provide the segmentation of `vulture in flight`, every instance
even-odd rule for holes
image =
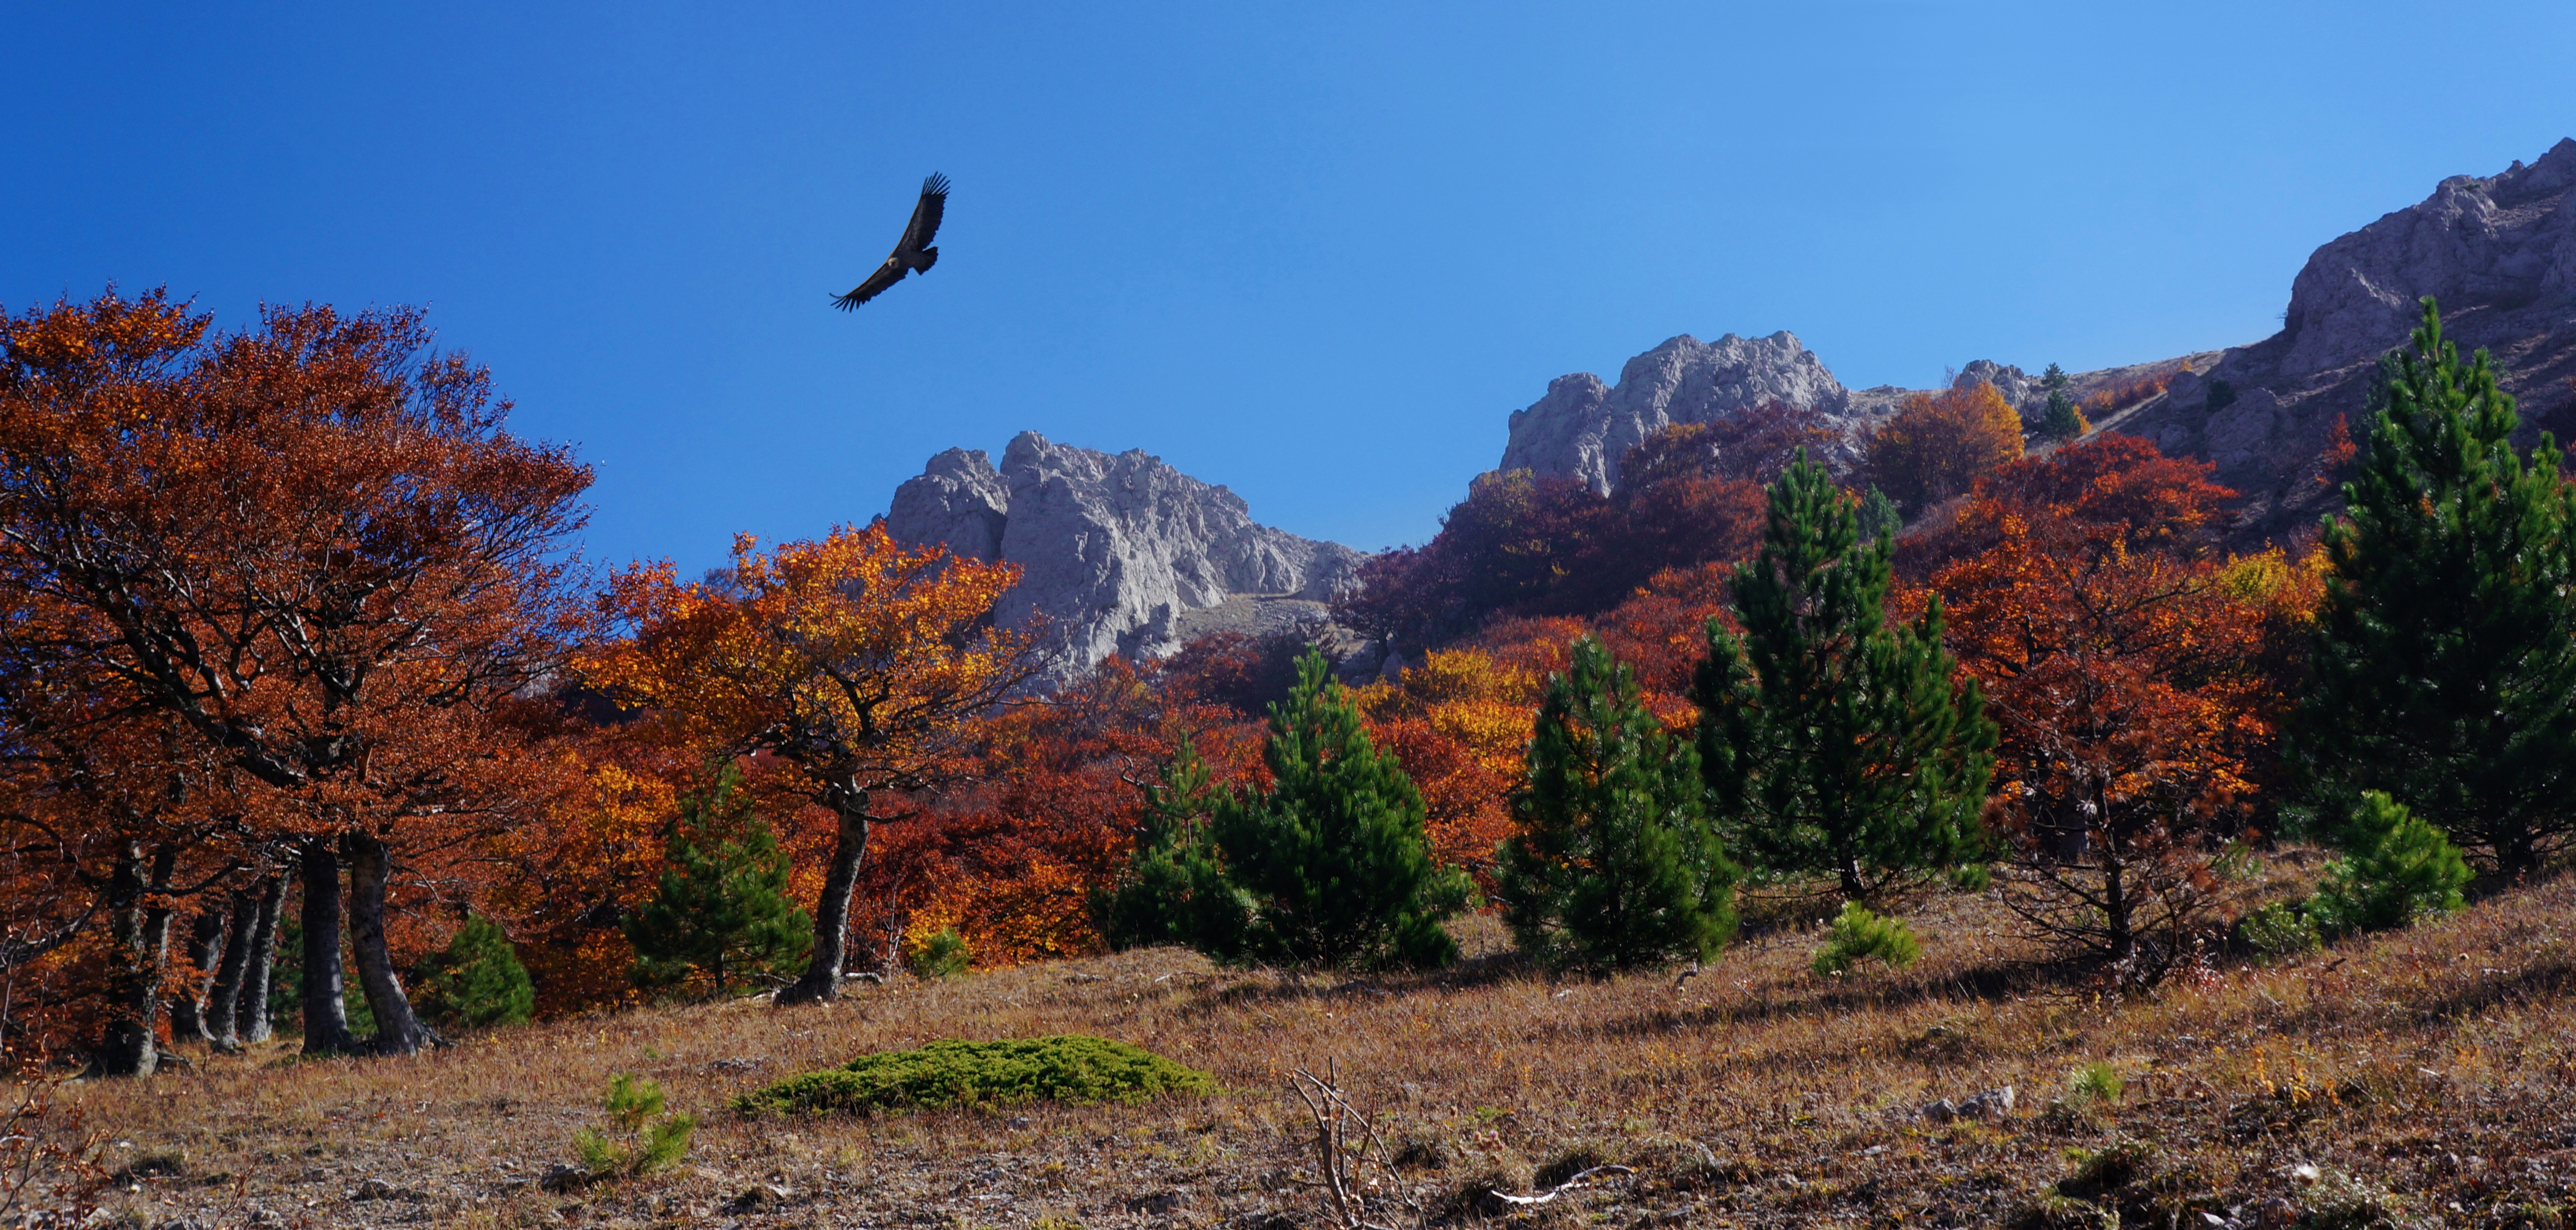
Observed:
[[[937,262],[938,250],[930,245],[942,220],[950,182],[944,175],[934,173],[926,179],[908,225],[889,257],[857,287],[832,299],[834,305],[844,311],[856,309],[910,273],[926,273]]]

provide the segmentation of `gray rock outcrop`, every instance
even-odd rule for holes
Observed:
[[[2217,478],[2246,497],[2238,537],[2248,543],[2298,532],[2338,506],[2339,492],[2325,455],[2338,417],[2356,440],[2364,435],[2367,389],[2377,356],[2407,343],[2426,294],[2438,298],[2447,335],[2466,353],[2482,346],[2494,352],[2506,388],[2521,400],[2524,444],[2546,428],[2566,438],[2576,419],[2576,238],[2576,140],[2562,140],[2536,161],[2487,177],[2458,176],[2442,181],[2427,199],[2320,246],[2295,278],[2281,331],[2263,341],[2227,350],[2195,373],[2177,377],[2164,394],[2098,426],[2146,437],[2169,454],[2197,455],[2217,463]]]
[[[1338,544],[1310,540],[1253,522],[1244,501],[1226,488],[1193,479],[1140,449],[1114,454],[1053,443],[1035,432],[1023,432],[1009,443],[998,469],[981,450],[950,449],[897,489],[886,517],[890,533],[908,544],[939,543],[960,554],[1018,564],[1023,576],[997,607],[997,618],[1011,626],[1042,616],[1063,678],[1116,653],[1150,658],[1177,650],[1186,614],[1219,606],[1236,595],[1259,595],[1322,603],[1350,584],[1361,554]]]
[[[1851,418],[1852,396],[1819,359],[1786,330],[1750,340],[1730,333],[1708,344],[1682,334],[1626,362],[1614,388],[1588,372],[1557,378],[1539,401],[1511,416],[1508,442],[1498,469],[1526,469],[1543,476],[1572,476],[1605,493],[1617,486],[1620,457],[1652,432],[1672,424],[1718,421],[1740,410],[1773,402],[1819,410],[1837,421]]]

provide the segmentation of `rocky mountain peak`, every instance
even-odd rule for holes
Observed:
[[[1607,386],[1591,373],[1575,373],[1552,381],[1544,398],[1511,416],[1509,437],[1499,468],[1576,477],[1605,493],[1617,485],[1620,457],[1651,432],[1672,424],[1716,421],[1746,408],[1774,402],[1816,409],[1838,419],[1851,416],[1852,395],[1794,335],[1784,330],[1750,340],[1731,333],[1707,344],[1683,334],[1627,361],[1616,386]]]
[[[1320,604],[1348,585],[1361,555],[1339,544],[1313,541],[1253,522],[1246,502],[1225,487],[1199,481],[1140,449],[1114,454],[1052,442],[1036,432],[1022,432],[1010,441],[997,468],[981,450],[951,449],[930,458],[922,473],[898,487],[887,513],[888,530],[906,544],[938,543],[962,554],[1018,564],[1023,576],[997,607],[997,617],[1010,626],[1043,617],[1059,654],[1058,676],[1077,673],[1113,653],[1149,658],[1177,650],[1189,615],[1249,594]]]
[[[2304,376],[2362,362],[2403,343],[2417,321],[2419,297],[2434,294],[2448,313],[2481,306],[2508,312],[2576,305],[2576,208],[2569,208],[2570,189],[2576,189],[2576,140],[2562,140],[2533,164],[2516,163],[2491,177],[2456,176],[2443,180],[2425,202],[2391,213],[2316,250],[2296,278],[2284,324],[2287,347],[2277,364],[2279,375]]]
[[[2176,377],[2164,394],[2100,425],[2151,439],[2169,454],[2202,456],[2216,463],[2219,479],[2245,495],[2240,537],[2255,541],[2301,531],[2338,504],[2338,488],[2323,459],[2338,418],[2353,438],[2363,437],[2370,376],[2378,356],[2406,344],[2428,294],[2439,301],[2446,335],[2465,353],[2481,347],[2493,352],[2507,389],[2521,398],[2525,437],[2576,426],[2576,397],[2567,392],[2576,373],[2576,140],[2562,140],[2534,162],[2488,176],[2455,176],[2441,181],[2427,198],[2316,248],[2293,282],[2282,329],[2269,339],[2226,351],[2200,371]]]

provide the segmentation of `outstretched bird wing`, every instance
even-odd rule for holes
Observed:
[[[875,297],[915,267],[926,270],[930,263],[921,259],[923,253],[933,241],[943,218],[950,181],[942,174],[935,173],[925,179],[914,211],[892,254],[867,279],[848,293],[832,297],[833,305],[842,310],[851,310]]]
[[[918,252],[932,243],[943,218],[950,182],[943,174],[935,173],[925,179],[917,203],[906,230],[895,250],[899,253]]]
[[[906,271],[901,258],[890,256],[862,283],[845,294],[832,297],[833,305],[842,310],[851,310],[873,298],[902,278]]]

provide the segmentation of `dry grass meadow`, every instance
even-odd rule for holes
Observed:
[[[857,990],[838,1007],[781,1011],[753,1002],[651,1011],[502,1031],[415,1059],[293,1062],[282,1048],[142,1081],[59,1084],[47,1130],[66,1143],[89,1138],[119,1180],[98,1196],[101,1221],[132,1225],[1231,1227],[1329,1226],[1305,1111],[1282,1085],[1293,1068],[1336,1064],[1351,1101],[1373,1114],[1399,1165],[1371,1171],[1369,1221],[1392,1227],[1485,1221],[1472,1196],[1492,1186],[1519,1193],[1596,1161],[1637,1171],[1495,1219],[1550,1226],[2101,1226],[2203,1226],[2416,1224],[2549,1227],[2576,1224],[2576,880],[2563,878],[2486,901],[2460,916],[2271,967],[2227,966],[2142,1001],[2115,1002],[2030,974],[2009,917],[1985,897],[1930,892],[1904,906],[1927,948],[1918,966],[1821,979],[1805,969],[1816,934],[1793,922],[1743,942],[1700,978],[1554,979],[1513,962],[1490,921],[1470,924],[1471,961],[1439,975],[1356,979],[1215,970],[1194,955],[1165,949]],[[1216,1073],[1224,1093],[1137,1106],[1048,1106],[805,1119],[746,1119],[723,1109],[731,1095],[789,1073],[944,1037],[993,1038],[1072,1032],[1124,1039]],[[690,1155],[672,1172],[556,1194],[531,1181],[570,1152],[614,1073],[650,1075],[703,1121]],[[1934,1122],[1917,1108],[2011,1085],[2017,1106],[2001,1119]],[[2126,1087],[2112,1102],[2070,1093],[2072,1073],[2108,1063]],[[2091,1204],[2053,1194],[2096,1157]]]

